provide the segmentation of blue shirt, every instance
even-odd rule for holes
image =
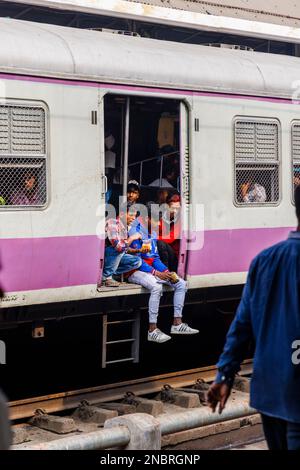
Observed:
[[[155,232],[150,236],[147,228],[136,219],[130,227],[128,232],[129,236],[137,232],[141,233],[142,239],[136,240],[132,242],[130,246],[135,249],[140,249],[143,244],[143,240],[151,240],[151,251],[147,253],[138,253],[136,254],[142,258],[142,264],[139,269],[141,271],[150,273],[154,274],[155,269],[156,270],[161,272],[168,271],[168,269],[162,262],[159,255],[157,245],[157,240]]]
[[[293,422],[300,423],[300,364],[293,363],[292,356],[296,351],[293,341],[300,340],[300,232],[292,232],[287,240],[265,250],[256,257],[251,264],[247,281],[237,313],[228,332],[225,347],[217,365],[219,370],[216,381],[220,383],[225,380],[230,380],[239,369],[250,341],[254,337],[255,347],[253,373],[251,383],[250,405],[262,413],[274,417]]]

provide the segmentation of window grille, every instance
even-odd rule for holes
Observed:
[[[234,129],[235,163],[235,200],[236,204],[244,206],[262,204],[274,204],[278,202],[280,197],[279,178],[279,125],[277,121],[269,119],[258,120],[246,119],[236,119]]]
[[[0,105],[0,209],[22,208],[33,207],[43,207],[47,202],[47,175],[46,142],[45,110],[41,107],[34,107],[4,104],[6,105]]]
[[[292,125],[292,158],[293,180],[293,184],[292,188],[293,194],[293,201],[294,199],[294,192],[296,188],[300,183],[300,121],[298,122],[294,122]]]

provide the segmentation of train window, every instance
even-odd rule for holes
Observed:
[[[5,105],[0,105],[0,207],[1,210],[16,208],[18,209],[37,208],[41,208],[45,206],[47,202],[47,182],[46,139],[45,109],[40,106],[24,106],[6,103]]]
[[[235,170],[235,203],[240,206],[244,206],[266,204],[275,204],[279,202],[280,193],[279,186],[279,124],[277,120],[273,119],[236,118],[234,125]]]
[[[292,125],[292,161],[293,181],[293,185],[292,198],[294,202],[294,192],[296,188],[300,183],[300,121],[295,121]]]

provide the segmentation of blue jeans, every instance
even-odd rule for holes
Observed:
[[[141,266],[142,261],[140,257],[128,254],[124,252],[118,252],[111,246],[105,248],[105,256],[103,273],[102,277],[104,280],[111,277],[114,274],[119,275],[137,269]]]

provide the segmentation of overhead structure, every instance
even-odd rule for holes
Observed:
[[[25,4],[86,13],[123,18],[172,26],[176,26],[198,30],[252,37],[294,43],[300,43],[300,6],[296,2],[289,0],[285,2],[269,1],[267,7],[261,5],[260,0],[253,0],[250,7],[248,1],[234,0],[212,1],[156,0],[41,0],[15,0],[15,3]]]

